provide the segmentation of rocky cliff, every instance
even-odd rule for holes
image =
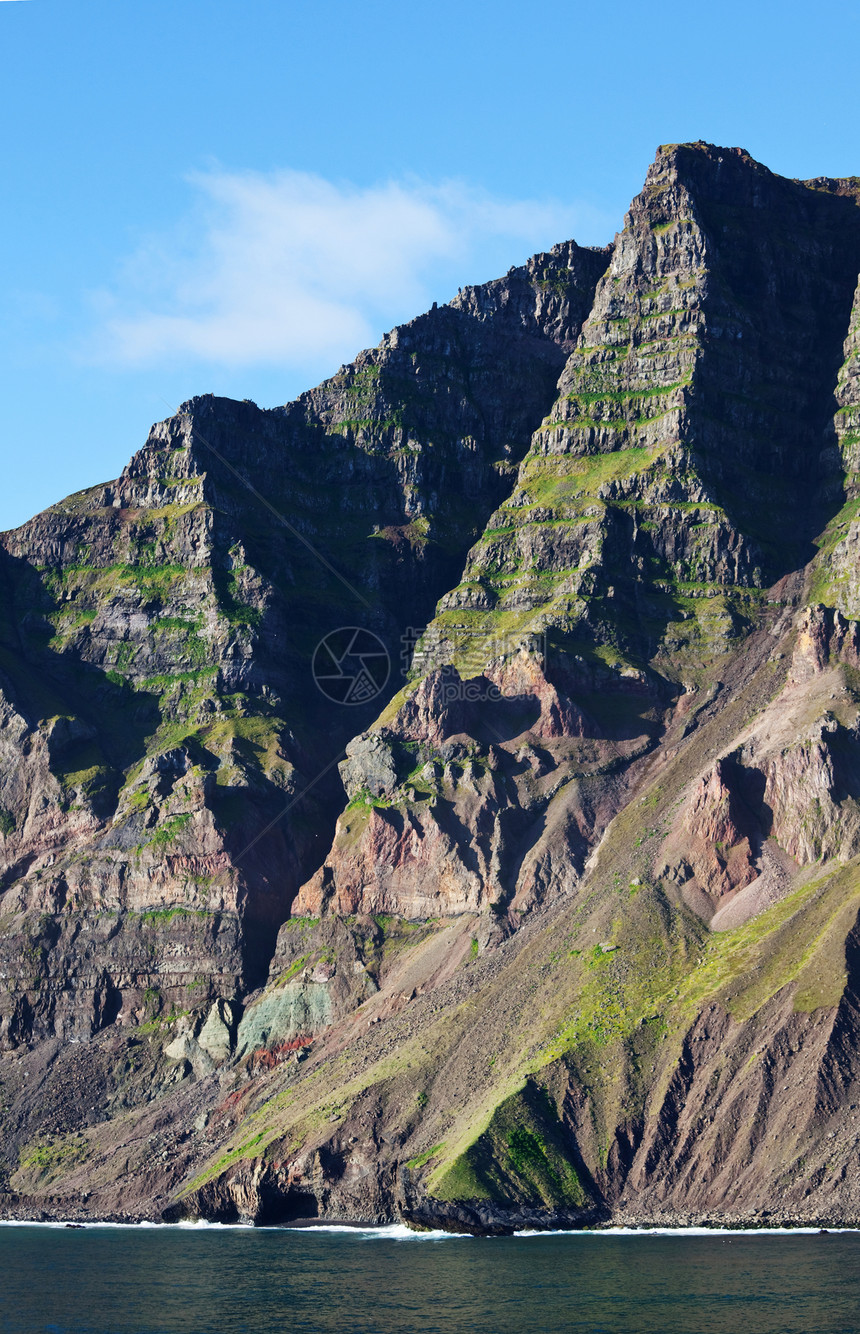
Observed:
[[[592,251],[569,242],[397,329],[322,386],[280,409],[199,397],[157,427],[118,481],[72,497],[2,539],[0,566],[0,1116],[3,1126],[0,1209],[21,1216],[402,1219],[475,1231],[627,1220],[860,1221],[854,1166],[860,1137],[857,919],[860,911],[860,610],[858,551],[860,181],[777,178],[741,149],[664,145],[612,246]]]

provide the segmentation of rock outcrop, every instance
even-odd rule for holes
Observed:
[[[119,480],[69,498],[0,542],[0,1211],[9,1216],[393,1220],[479,1232],[622,1222],[856,1222],[860,1027],[860,610],[858,540],[860,182],[782,180],[739,150],[696,144],[662,146],[614,244],[598,251],[567,242],[395,330],[318,388],[275,410],[202,396],[157,426]]]
[[[0,940],[8,984],[0,1004],[0,1044],[17,1044],[20,1030],[39,1038],[131,1020],[221,998],[233,1000],[265,977],[276,934],[302,881],[322,858],[341,796],[333,764],[371,707],[339,707],[316,688],[313,670],[315,644],[361,618],[397,679],[404,644],[458,569],[474,529],[491,512],[549,401],[570,339],[577,334],[609,254],[569,244],[400,328],[324,385],[281,410],[201,397],[158,426],[117,482],[81,493],[6,536],[2,552],[0,685],[5,724],[0,733],[4,916],[11,924]],[[97,974],[78,954],[97,917],[110,943]],[[37,921],[41,949],[63,984],[25,963]],[[110,978],[111,1003],[91,1001],[103,991]],[[183,966],[162,967],[164,950]]]

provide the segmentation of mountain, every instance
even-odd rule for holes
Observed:
[[[566,242],[398,328],[318,388],[273,411],[203,395],[157,426],[118,481],[74,495],[0,540],[0,1214],[21,1217],[393,1220],[479,1232],[620,1222],[860,1222],[860,1049],[860,179],[780,179],[743,151],[696,144],[662,146],[614,244],[598,250]]]

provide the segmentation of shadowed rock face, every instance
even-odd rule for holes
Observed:
[[[422,624],[458,570],[470,542],[509,484],[506,480],[550,401],[569,340],[577,334],[609,255],[568,243],[484,289],[470,287],[456,302],[401,327],[323,386],[282,409],[264,412],[250,404],[201,397],[158,426],[118,481],[75,496],[5,537],[2,557],[2,775],[5,912],[17,925],[3,936],[10,984],[0,1007],[0,1041],[74,1031],[90,1036],[104,1021],[101,974],[77,957],[82,924],[105,919],[100,962],[113,980],[109,1021],[135,1022],[220,995],[235,998],[265,975],[277,931],[301,882],[323,857],[342,794],[333,766],[347,740],[379,708],[334,705],[316,689],[311,668],[315,645],[331,631],[360,622],[380,638],[397,674],[407,629]],[[47,964],[64,979],[60,989],[39,983],[41,968],[22,967],[33,921],[60,909],[58,945]],[[182,964],[162,967],[165,932]]]
[[[454,662],[465,679],[495,683],[509,707],[521,706],[513,729],[461,701],[468,691],[432,672],[372,738],[376,765],[382,748],[418,744],[432,792],[405,803],[393,757],[387,783],[362,783],[358,770],[371,739],[351,746],[349,794],[356,804],[365,790],[377,803],[356,846],[360,809],[351,806],[326,865],[299,897],[296,911],[318,910],[322,902],[349,903],[410,912],[406,882],[399,907],[388,870],[395,865],[411,886],[424,863],[446,865],[445,885],[456,881],[449,829],[462,825],[462,884],[451,902],[508,909],[511,926],[522,908],[569,884],[629,792],[624,782],[606,785],[606,767],[627,765],[657,742],[663,712],[679,689],[740,642],[761,613],[764,586],[792,571],[849,485],[832,445],[835,388],[850,398],[854,351],[852,305],[860,260],[859,213],[853,195],[781,180],[740,152],[695,145],[662,149],[627,217],[578,342],[561,374],[555,403],[533,439],[512,491],[469,554],[459,587],[446,595],[419,649],[418,663]],[[741,815],[718,763],[682,822],[680,840],[701,862],[687,896],[725,897],[759,877],[765,832],[751,814]],[[472,770],[492,757],[509,771],[477,803],[441,749],[447,737],[467,733],[456,744]],[[440,829],[442,845],[423,835]]]
[[[1,539],[0,556],[0,1096],[5,1214],[409,1221],[482,1232],[605,1221],[860,1221],[851,1165],[859,1139],[856,921],[860,912],[860,643],[857,550],[859,182],[781,180],[740,150],[692,144],[661,147],[612,247],[592,251],[568,242],[394,331],[317,389],[274,411],[203,396],[158,425],[118,481],[78,494]],[[331,692],[338,659],[364,683],[354,706]]]

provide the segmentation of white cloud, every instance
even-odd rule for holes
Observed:
[[[98,325],[92,359],[128,366],[156,366],[181,360],[233,367],[274,363],[300,369],[351,357],[363,346],[374,343],[391,324],[421,312],[435,296],[445,300],[462,282],[486,280],[537,250],[574,234],[578,225],[607,240],[613,229],[595,211],[552,202],[502,200],[458,182],[430,185],[417,181],[390,182],[365,189],[290,170],[267,174],[214,170],[189,177],[194,196],[192,207],[170,232],[149,238],[124,264],[112,289],[93,295]]]

